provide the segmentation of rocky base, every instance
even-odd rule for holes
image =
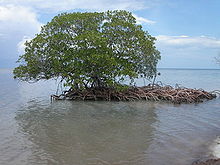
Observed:
[[[192,165],[220,165],[220,159],[209,159],[205,161],[198,161],[193,163]]]

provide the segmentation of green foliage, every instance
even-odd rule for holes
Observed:
[[[25,53],[19,59],[20,66],[14,69],[14,77],[26,81],[37,81],[43,79],[60,78],[65,81],[65,85],[75,88],[100,87],[106,86],[111,87],[117,86],[120,82],[126,78],[130,78],[131,81],[140,76],[142,77],[151,78],[155,75],[157,62],[160,58],[160,53],[156,49],[154,43],[156,39],[143,30],[141,25],[137,25],[135,19],[130,12],[124,11],[106,11],[108,12],[80,13],[64,13],[54,17],[51,22],[42,27],[41,32],[29,42],[25,42]]]

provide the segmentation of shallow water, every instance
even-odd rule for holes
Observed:
[[[201,158],[212,156],[213,152],[210,147],[215,139],[220,135],[220,98],[199,104],[188,104],[176,105],[165,103],[138,101],[140,102],[86,102],[60,101],[50,102],[50,94],[56,93],[56,85],[53,81],[45,82],[40,82],[35,84],[19,83],[13,80],[8,70],[0,70],[0,83],[1,87],[0,94],[0,164],[7,165],[33,165],[37,164],[70,165],[140,165],[174,165],[172,164],[184,165],[191,164],[192,162]],[[169,84],[179,83],[179,84],[190,87],[201,87],[208,90],[219,89],[220,74],[220,70],[205,70],[201,71],[193,70],[161,70],[162,75],[158,78]],[[175,75],[180,75],[178,81],[175,81]],[[137,82],[141,85],[141,79]]]

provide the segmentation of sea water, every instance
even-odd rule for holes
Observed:
[[[175,105],[170,103],[160,102],[141,101],[133,102],[123,102],[89,101],[85,102],[81,101],[58,101],[50,102],[50,95],[56,93],[58,83],[55,81],[42,81],[31,84],[14,80],[10,69],[0,69],[0,164],[5,165],[34,165],[38,164],[61,165],[146,165],[172,165],[170,164],[186,165],[200,159],[219,156],[219,151],[218,141],[220,134],[220,98],[198,104],[187,104]],[[220,89],[220,70],[192,70],[170,69],[160,69],[161,76],[158,76],[156,81],[161,81],[163,84],[176,85],[194,88],[202,88],[209,91]],[[139,78],[136,85],[143,85],[149,83]]]

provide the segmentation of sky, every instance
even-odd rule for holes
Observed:
[[[217,64],[215,58],[220,56],[220,0],[0,0],[0,68],[12,68],[18,65],[16,62],[20,55],[24,53],[24,42],[31,39],[40,31],[40,27],[47,23],[56,15],[63,12],[88,12],[112,10],[126,10],[131,11],[137,20],[137,23],[142,25],[144,30],[148,32],[157,39],[156,44],[157,49],[161,52],[161,59],[158,65],[159,68],[183,68],[216,69],[220,69],[220,65]]]

